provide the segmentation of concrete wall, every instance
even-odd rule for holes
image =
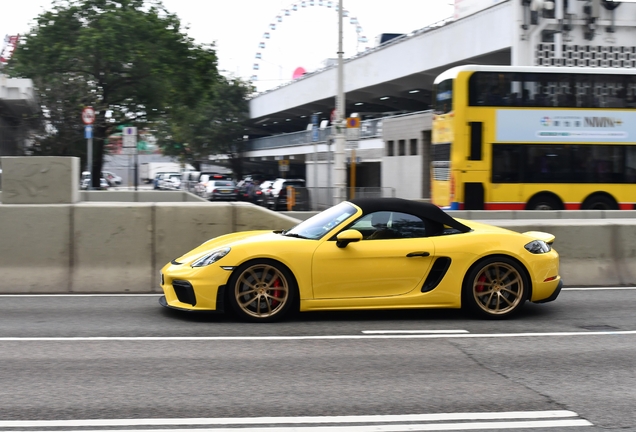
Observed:
[[[80,177],[79,168],[79,158],[73,157],[63,157],[33,156],[31,157],[2,157],[3,194],[1,198],[5,204],[67,204],[79,202],[79,192],[78,181]]]
[[[158,271],[168,262],[211,238],[227,233],[255,229],[287,229],[297,224],[298,220],[246,203],[201,203],[187,202],[165,203],[114,203],[96,202],[71,205],[0,205],[0,272],[3,276],[0,293],[53,293],[86,292],[115,293],[145,293],[158,292]]]
[[[159,271],[166,263],[211,238],[225,233],[255,229],[287,229],[298,223],[299,219],[309,217],[311,213],[276,213],[248,203],[146,202],[113,203],[99,202],[85,202],[76,204],[38,205],[0,205],[0,273],[3,277],[0,286],[0,293],[148,293],[159,292],[158,281]],[[555,248],[561,254],[561,271],[565,284],[571,286],[636,285],[636,211],[571,211],[567,212],[468,212],[454,212],[457,217],[470,217],[520,232],[535,230],[556,234]]]

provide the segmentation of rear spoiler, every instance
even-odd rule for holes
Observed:
[[[525,232],[522,234],[533,238],[536,240],[541,240],[545,242],[550,245],[554,242],[555,238],[556,237],[552,234],[538,231],[527,231],[529,232]]]

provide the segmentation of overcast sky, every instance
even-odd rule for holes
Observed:
[[[290,80],[296,68],[301,67],[308,71],[318,69],[324,60],[337,57],[338,33],[338,15],[335,10],[338,0],[313,0],[315,6],[310,6],[310,0],[306,0],[304,9],[300,0],[162,0],[168,10],[178,15],[183,23],[189,26],[188,34],[200,43],[216,43],[220,68],[240,77],[248,79],[253,75],[258,75],[257,88],[262,91]],[[376,36],[382,33],[407,33],[452,16],[453,12],[452,0],[343,0],[344,10],[349,11],[349,17],[345,18],[343,34],[345,57],[349,57],[362,50],[375,44]],[[0,7],[0,37],[26,32],[34,18],[44,10],[50,8],[52,0],[19,0]],[[358,36],[366,36],[368,43],[357,43]],[[349,23],[352,16],[358,19],[358,25]],[[259,42],[265,42],[265,49],[259,48]],[[268,40],[264,36],[267,31],[270,35]],[[256,58],[257,53],[261,54],[261,59]],[[259,69],[253,70],[256,62]],[[289,10],[289,16],[285,15],[285,10]],[[271,24],[277,27],[272,31]]]

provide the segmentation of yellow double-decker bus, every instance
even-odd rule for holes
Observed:
[[[454,68],[443,73],[434,81],[434,113],[432,130],[431,179],[431,200],[438,206],[453,209],[519,210],[636,209],[636,69],[560,68],[468,65]]]

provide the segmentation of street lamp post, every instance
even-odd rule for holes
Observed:
[[[346,199],[346,177],[345,154],[345,106],[344,83],[343,44],[343,0],[339,0],[338,19],[338,33],[339,31],[338,46],[337,85],[336,106],[336,111],[334,143],[335,147],[334,174],[334,185],[335,187],[334,196],[336,204]]]

